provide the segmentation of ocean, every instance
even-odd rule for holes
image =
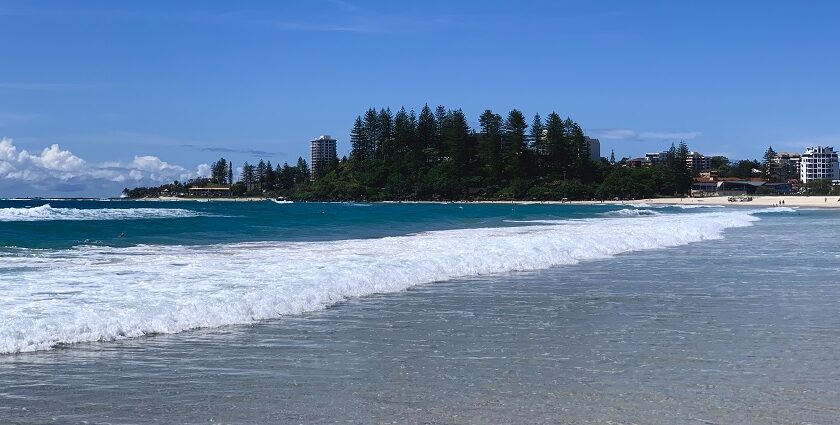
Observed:
[[[840,313],[838,211],[775,208],[624,205],[411,204],[3,200],[0,209],[0,423],[840,423]]]

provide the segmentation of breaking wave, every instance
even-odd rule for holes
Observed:
[[[619,210],[610,211],[606,212],[600,214],[608,217],[628,217],[651,216],[658,216],[663,214],[655,210],[643,209],[621,209]]]
[[[573,220],[551,225],[542,225],[434,231],[405,236],[321,242],[271,242],[224,244],[205,246],[138,246],[122,248],[85,246],[62,250],[18,250],[0,254],[0,354],[50,349],[64,344],[121,339],[159,333],[174,333],[195,328],[243,324],[321,309],[353,297],[404,290],[415,285],[457,278],[546,268],[608,258],[627,252],[678,246],[722,237],[725,229],[749,226],[758,219],[748,211],[718,211],[692,214],[690,221],[682,214],[636,217]]]
[[[89,209],[67,208],[55,208],[47,204],[41,206],[25,208],[0,208],[0,222],[35,221],[55,221],[64,220],[69,221],[92,220],[120,220],[166,218],[177,218],[201,216],[201,213],[183,209],[167,208],[105,208]]]

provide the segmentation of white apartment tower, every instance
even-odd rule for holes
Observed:
[[[834,151],[832,147],[827,147],[818,146],[814,147],[808,147],[801,156],[800,171],[800,177],[803,184],[816,180],[829,180],[836,181],[840,180],[840,164],[838,164],[838,153]]]
[[[314,180],[321,175],[319,173],[325,169],[323,168],[328,166],[329,162],[336,158],[336,139],[331,138],[329,135],[322,135],[319,137],[311,141],[311,173],[310,180],[314,181]]]

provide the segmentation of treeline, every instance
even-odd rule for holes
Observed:
[[[691,176],[685,166],[689,151],[685,143],[671,147],[665,166],[646,169],[628,169],[600,158],[590,159],[590,146],[580,124],[553,112],[544,117],[537,113],[530,121],[516,108],[503,116],[488,109],[478,118],[478,129],[471,128],[463,111],[439,106],[434,111],[426,104],[418,114],[403,107],[394,115],[389,108],[370,109],[356,118],[351,131],[351,157],[335,161],[318,176],[314,185],[298,192],[299,197],[311,199],[338,200],[347,199],[364,200],[547,199],[595,199],[684,194],[690,192]]]
[[[210,178],[196,178],[183,183],[178,181],[155,187],[139,187],[131,189],[127,188],[123,189],[123,195],[132,198],[144,198],[164,196],[181,196],[190,194],[189,189],[193,187],[205,188],[210,187],[229,187],[231,196],[293,196],[296,191],[308,186],[310,179],[310,169],[307,162],[301,156],[293,167],[286,163],[282,165],[273,166],[270,161],[259,160],[257,164],[244,163],[236,181],[234,177],[234,165],[223,157],[210,165]]]
[[[308,184],[310,175],[309,166],[302,157],[298,157],[297,164],[292,166],[287,163],[279,164],[275,167],[271,165],[271,161],[265,161],[261,159],[255,164],[244,163],[239,177],[239,181],[231,183],[231,192],[235,195],[271,195],[288,194],[298,186]]]
[[[393,114],[389,108],[371,108],[355,119],[350,132],[351,153],[318,166],[312,184],[310,166],[300,157],[295,165],[272,165],[271,161],[260,160],[257,164],[244,163],[239,173],[232,163],[222,158],[211,165],[210,178],[152,188],[125,189],[129,197],[158,196],[164,188],[170,193],[180,193],[190,186],[229,185],[233,196],[284,196],[299,200],[527,200],[636,198],[685,195],[690,192],[692,181],[691,170],[686,166],[689,150],[687,144],[672,145],[658,166],[643,168],[629,168],[624,160],[591,158],[587,137],[579,124],[554,112],[544,116],[537,114],[529,120],[516,108],[503,115],[487,109],[478,118],[478,128],[472,128],[463,110],[424,105],[419,114],[403,107]],[[712,166],[724,175],[750,178],[753,169],[762,165],[755,161],[741,161],[734,163],[723,157],[713,157]]]

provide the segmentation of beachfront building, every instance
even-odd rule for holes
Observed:
[[[643,157],[635,157],[637,158],[632,158],[627,161],[627,167],[631,168],[635,168],[646,167],[650,166],[650,162],[647,158]]]
[[[601,155],[600,150],[600,143],[599,139],[596,139],[585,136],[586,143],[589,156],[590,160],[596,162],[600,162]]]
[[[686,159],[686,166],[693,176],[699,175],[702,172],[710,170],[710,158],[706,157],[698,152],[691,151]]]
[[[655,166],[663,164],[667,161],[669,153],[668,151],[661,151],[663,152],[649,153],[645,153],[645,166]]]
[[[840,165],[838,162],[838,153],[833,150],[833,147],[828,147],[817,146],[815,147],[808,147],[801,156],[800,167],[800,179],[803,184],[818,180],[823,180],[840,181]]]
[[[644,157],[639,157],[630,159],[627,164],[629,168],[651,167],[663,164],[667,161],[668,151],[662,151],[664,152],[650,153],[646,153]]]
[[[791,179],[799,179],[801,172],[801,155],[797,153],[779,152],[771,158],[769,174],[771,181],[784,183],[789,181]]]
[[[328,167],[330,162],[336,159],[336,145],[337,141],[328,135],[321,135],[321,136],[311,141],[311,171],[310,180],[313,181],[323,173]]]

